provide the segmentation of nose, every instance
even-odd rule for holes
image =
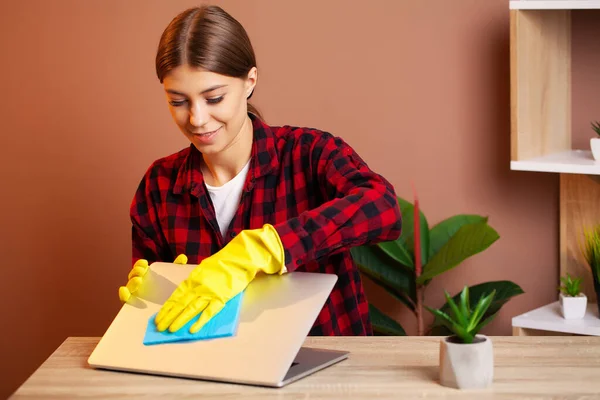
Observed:
[[[208,122],[209,117],[207,108],[198,102],[194,102],[190,108],[190,112],[189,121],[191,125],[196,127],[200,127],[204,125]]]

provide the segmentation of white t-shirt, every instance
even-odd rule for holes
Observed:
[[[250,161],[249,161],[235,177],[223,185],[216,187],[205,184],[210,195],[215,211],[218,223],[222,236],[224,237],[231,221],[238,208],[242,191],[246,178],[249,169]]]

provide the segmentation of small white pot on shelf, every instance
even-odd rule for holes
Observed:
[[[565,319],[580,319],[584,317],[587,307],[588,300],[586,295],[582,293],[575,297],[565,295],[562,293],[560,293],[560,305],[562,314]]]
[[[600,161],[600,137],[590,138],[590,146],[593,157],[596,161]]]
[[[440,382],[443,386],[461,389],[481,389],[486,388],[493,383],[494,363],[493,347],[491,339],[484,335],[476,335],[475,340],[471,343],[467,344],[459,342],[452,336],[442,338],[440,344]]]

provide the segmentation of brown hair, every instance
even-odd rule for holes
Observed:
[[[246,78],[250,69],[256,66],[255,54],[247,33],[240,23],[220,7],[211,5],[192,8],[186,10],[176,16],[169,24],[161,36],[156,56],[156,73],[161,84],[165,76],[175,67],[185,64],[219,74],[239,78]],[[248,111],[262,120],[260,112],[248,102]],[[253,93],[248,96],[249,100]]]

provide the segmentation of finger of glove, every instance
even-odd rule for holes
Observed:
[[[215,316],[224,308],[225,304],[221,301],[217,300],[213,300],[204,310],[200,316],[197,322],[193,324],[190,328],[190,333],[195,334],[201,329]]]
[[[185,308],[181,314],[175,319],[169,328],[170,332],[175,332],[179,330],[200,313],[204,313],[206,309],[210,302],[210,300],[205,298],[197,298]]]
[[[128,275],[128,279],[130,280],[134,277],[144,277],[148,270],[148,266],[134,266]]]
[[[174,261],[175,264],[180,264],[184,265],[187,264],[188,260],[187,256],[185,254],[181,254],[177,256],[177,257]]]
[[[122,286],[119,289],[119,296],[120,300],[124,303],[128,301],[131,296],[130,290],[126,288],[128,287]]]
[[[196,297],[193,293],[188,291],[188,292],[181,295],[174,293],[171,298],[167,300],[159,312],[155,320],[157,325],[157,330],[161,332],[168,328],[173,322],[188,306]]]
[[[171,302],[167,302],[159,312],[155,320],[156,328],[159,332],[165,331],[182,311],[184,308],[183,306],[177,303]]]
[[[179,285],[165,302],[157,314],[155,321],[157,327],[161,322],[171,311],[173,307],[177,304],[182,303],[182,299],[190,296],[191,287],[189,282],[186,280]]]
[[[134,263],[133,268],[137,267],[141,267],[146,268],[148,267],[148,261],[145,259],[139,259]]]
[[[141,286],[143,279],[140,277],[132,277],[128,282],[126,286],[126,287],[132,295],[134,293],[139,289],[140,285]]]

